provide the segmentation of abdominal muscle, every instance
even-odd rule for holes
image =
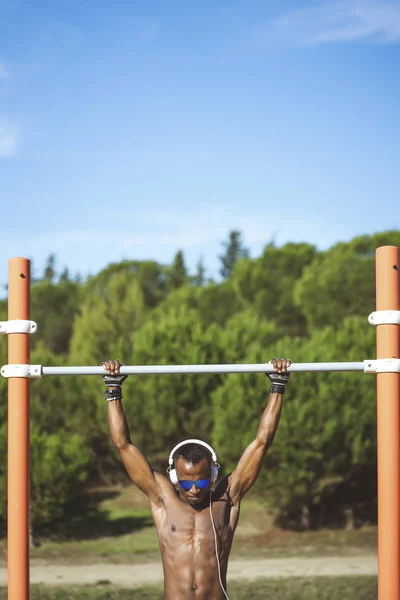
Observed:
[[[167,554],[163,554],[164,586],[165,600],[187,600],[191,599],[202,600],[219,600],[223,597],[219,581],[217,564],[215,558],[205,557],[203,552],[191,551],[187,547],[186,551],[178,552],[173,558]]]
[[[164,514],[162,519],[155,519],[163,562],[165,600],[219,600],[225,598],[220,583],[214,536],[209,508],[198,513],[180,501],[174,499]],[[218,545],[222,583],[226,588],[226,578],[227,564],[233,535],[228,523],[224,526],[218,525],[220,515],[215,515],[213,510],[214,517],[218,531]]]

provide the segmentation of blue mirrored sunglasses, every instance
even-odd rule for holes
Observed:
[[[198,480],[195,481],[187,480],[179,480],[179,484],[182,489],[186,491],[190,490],[193,485],[194,485],[199,489],[203,489],[207,488],[210,484],[210,478],[206,479]]]

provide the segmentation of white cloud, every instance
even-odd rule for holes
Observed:
[[[261,34],[264,41],[284,42],[294,45],[312,45],[367,40],[377,43],[400,43],[400,2],[396,0],[387,1],[373,0],[340,0],[333,2],[287,12],[266,27]]]
[[[0,119],[0,158],[7,158],[15,155],[17,150],[17,129],[15,125],[9,121],[5,119]]]

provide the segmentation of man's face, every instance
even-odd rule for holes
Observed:
[[[196,481],[207,479],[210,479],[211,468],[206,458],[204,458],[198,463],[194,465],[185,461],[184,459],[179,457],[175,461],[175,468],[179,480],[184,481],[189,481],[193,482],[192,486],[186,491],[179,486],[181,496],[194,506],[201,503],[209,493],[211,483],[206,488],[200,489],[196,487]]]

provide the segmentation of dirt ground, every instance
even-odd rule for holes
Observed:
[[[249,580],[262,578],[322,576],[377,575],[377,556],[362,556],[342,557],[269,559],[257,560],[232,560],[229,565],[228,580]],[[161,563],[134,564],[130,565],[114,564],[74,565],[51,564],[44,561],[31,560],[30,580],[32,584],[65,585],[93,584],[100,582],[105,582],[126,587],[132,587],[161,584],[163,576]],[[0,567],[0,586],[7,586],[7,571],[6,567]]]

